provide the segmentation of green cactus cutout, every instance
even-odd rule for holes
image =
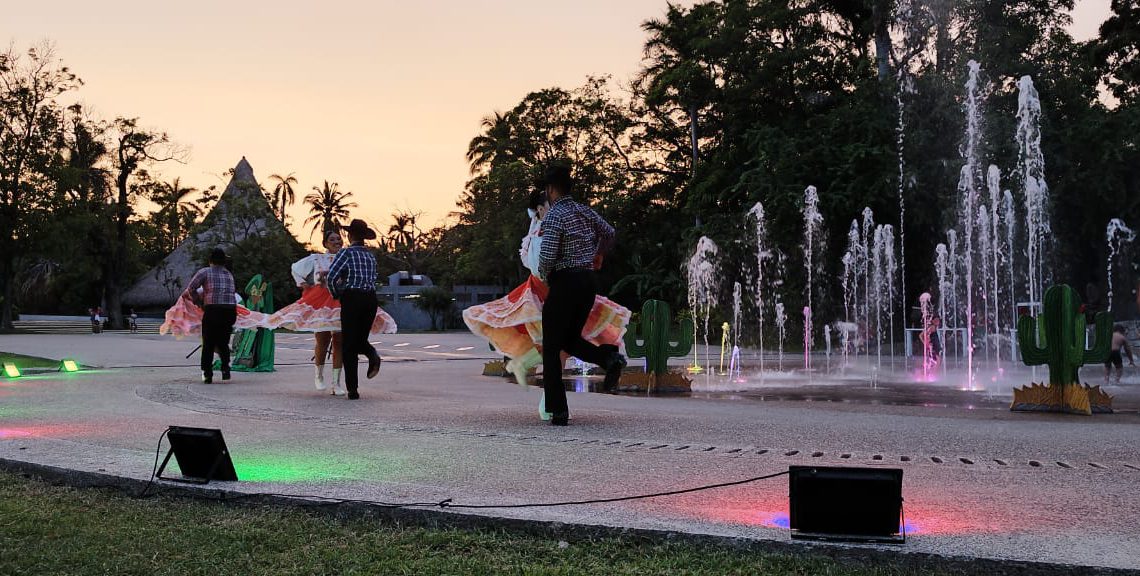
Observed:
[[[1098,313],[1095,318],[1094,345],[1092,349],[1085,349],[1085,315],[1080,311],[1081,301],[1069,285],[1054,285],[1045,292],[1043,310],[1038,320],[1027,316],[1019,319],[1017,330],[1023,363],[1029,366],[1049,365],[1049,385],[1079,384],[1079,368],[1085,364],[1103,362],[1109,354],[1111,342],[1112,318],[1108,312]],[[1039,334],[1041,345],[1037,345]]]
[[[646,371],[650,373],[663,374],[667,373],[667,362],[669,357],[685,357],[692,347],[693,323],[691,319],[682,319],[675,327],[672,323],[670,308],[667,303],[656,300],[647,300],[643,305],[639,322],[631,322],[624,337],[628,357],[636,358],[646,358]]]

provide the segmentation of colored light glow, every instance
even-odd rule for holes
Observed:
[[[369,464],[361,460],[349,460],[324,456],[273,453],[253,454],[242,453],[234,456],[234,466],[239,478],[243,481],[260,482],[279,482],[288,483],[363,478],[369,476]]]
[[[10,362],[3,363],[3,367],[5,375],[9,378],[17,378],[21,376],[21,374],[19,370],[15,364]]]
[[[24,429],[14,428],[0,428],[0,439],[7,439],[31,436],[32,432]]]
[[[78,364],[74,360],[68,359],[64,359],[61,363],[61,367],[63,371],[68,372],[78,372],[79,368]]]

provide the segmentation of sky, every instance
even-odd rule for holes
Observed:
[[[246,156],[261,184],[271,189],[269,175],[293,173],[298,180],[296,204],[288,210],[293,231],[306,241],[304,195],[327,180],[354,194],[355,214],[386,230],[395,210],[421,211],[424,229],[445,222],[469,177],[465,151],[485,116],[512,108],[529,92],[551,87],[575,88],[590,75],[610,75],[623,83],[640,69],[644,38],[641,22],[664,15],[667,0],[326,0],[322,2],[251,0],[203,0],[175,3],[146,0],[43,0],[5,4],[0,22],[0,41],[10,41],[20,51],[41,40],[52,41],[61,60],[86,82],[77,98],[99,118],[138,117],[141,126],[162,131],[190,151],[186,164],[165,163],[150,170],[165,180],[180,176],[183,184],[202,189],[227,183],[222,174]],[[1109,0],[1077,0],[1072,31],[1077,40],[1092,37],[1109,13]]]

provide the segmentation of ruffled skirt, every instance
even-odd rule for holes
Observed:
[[[180,339],[189,336],[197,336],[201,334],[203,310],[191,301],[180,297],[171,308],[166,311],[165,320],[158,330],[161,335],[171,334]],[[268,320],[269,315],[259,312],[252,311],[241,305],[237,305],[235,329],[246,329],[263,327]]]
[[[341,331],[340,304],[331,294],[328,289],[322,286],[310,286],[305,289],[300,299],[295,302],[268,316],[266,328],[283,328],[300,332],[334,332]],[[370,329],[371,334],[391,334],[397,332],[397,325],[392,317],[379,307]]]
[[[473,333],[489,341],[494,348],[509,358],[520,358],[542,344],[542,307],[548,293],[548,287],[533,275],[527,281],[502,298],[465,309],[462,314],[466,324]],[[602,296],[597,296],[582,333],[583,338],[596,345],[614,345],[624,352],[624,335],[631,316],[630,310]]]

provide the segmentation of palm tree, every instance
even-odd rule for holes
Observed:
[[[171,182],[159,182],[151,198],[160,205],[159,214],[165,218],[171,241],[168,249],[173,250],[184,238],[181,224],[184,215],[192,211],[200,213],[200,209],[197,205],[185,201],[189,196],[197,192],[196,188],[182,186],[180,178],[176,177]]]
[[[295,193],[294,186],[298,184],[297,180],[292,173],[284,177],[277,174],[271,174],[270,180],[277,182],[273,190],[273,208],[278,211],[283,226],[286,220],[286,206],[294,204],[295,200]]]
[[[470,171],[473,175],[482,168],[487,167],[497,161],[509,160],[514,154],[511,148],[513,132],[514,113],[503,113],[496,111],[492,116],[488,116],[483,119],[481,125],[484,130],[480,135],[473,138],[469,144],[466,158],[470,165]]]
[[[338,227],[340,222],[349,216],[348,209],[358,206],[355,202],[345,202],[353,193],[340,191],[337,183],[331,183],[326,180],[323,187],[313,186],[313,192],[305,197],[304,202],[310,205],[310,216],[305,220],[304,225],[313,224],[310,237],[320,228],[323,232]]]

